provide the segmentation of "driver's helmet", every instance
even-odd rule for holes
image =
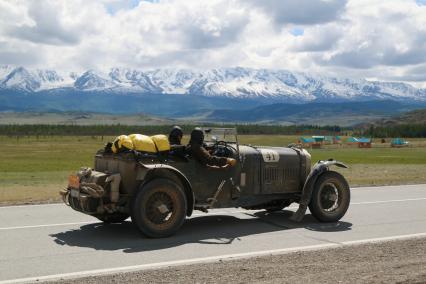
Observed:
[[[202,145],[204,141],[204,134],[202,129],[198,127],[196,127],[191,133],[191,137],[189,143],[191,144],[195,144]]]

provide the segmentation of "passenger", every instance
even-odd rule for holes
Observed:
[[[214,167],[220,167],[225,168],[231,166],[235,166],[236,160],[232,158],[220,157],[214,156],[209,153],[203,146],[204,140],[204,134],[201,129],[197,127],[191,132],[191,136],[190,141],[188,147],[188,153],[192,154],[193,158],[205,166]]]
[[[170,145],[181,145],[181,141],[183,136],[183,132],[180,126],[174,126],[171,131],[169,135],[169,141]]]

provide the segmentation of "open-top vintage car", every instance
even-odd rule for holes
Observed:
[[[207,211],[212,208],[241,207],[247,209],[275,211],[283,209],[294,202],[299,203],[299,208],[291,218],[295,221],[301,221],[308,207],[315,218],[322,222],[335,222],[342,218],[348,209],[350,201],[350,191],[348,183],[342,175],[337,172],[330,170],[330,166],[347,167],[342,163],[334,160],[320,161],[311,168],[311,156],[307,151],[296,146],[282,147],[269,147],[245,145],[239,145],[236,129],[230,128],[204,129],[206,147],[213,155],[237,159],[236,166],[227,168],[205,167],[184,152],[171,150],[169,153],[151,154],[132,151],[116,154],[103,150],[97,151],[94,168],[83,168],[75,175],[70,176],[68,187],[61,192],[64,202],[76,210],[93,216],[107,223],[121,222],[131,216],[132,221],[144,235],[151,237],[165,237],[174,234],[181,226],[187,216],[191,216],[194,210]]]

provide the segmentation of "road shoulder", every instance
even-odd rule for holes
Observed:
[[[222,261],[211,263],[179,266],[160,269],[82,278],[71,280],[64,280],[60,283],[182,283],[249,283],[334,283],[338,282],[347,283],[426,283],[426,237],[414,239],[346,246],[338,248],[299,252],[281,255],[275,255],[236,260]]]

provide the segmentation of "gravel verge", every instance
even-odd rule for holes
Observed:
[[[159,269],[90,277],[60,281],[60,283],[175,283],[426,283],[426,238],[348,246],[324,250],[298,252],[281,255],[275,255],[210,263],[179,266]]]

